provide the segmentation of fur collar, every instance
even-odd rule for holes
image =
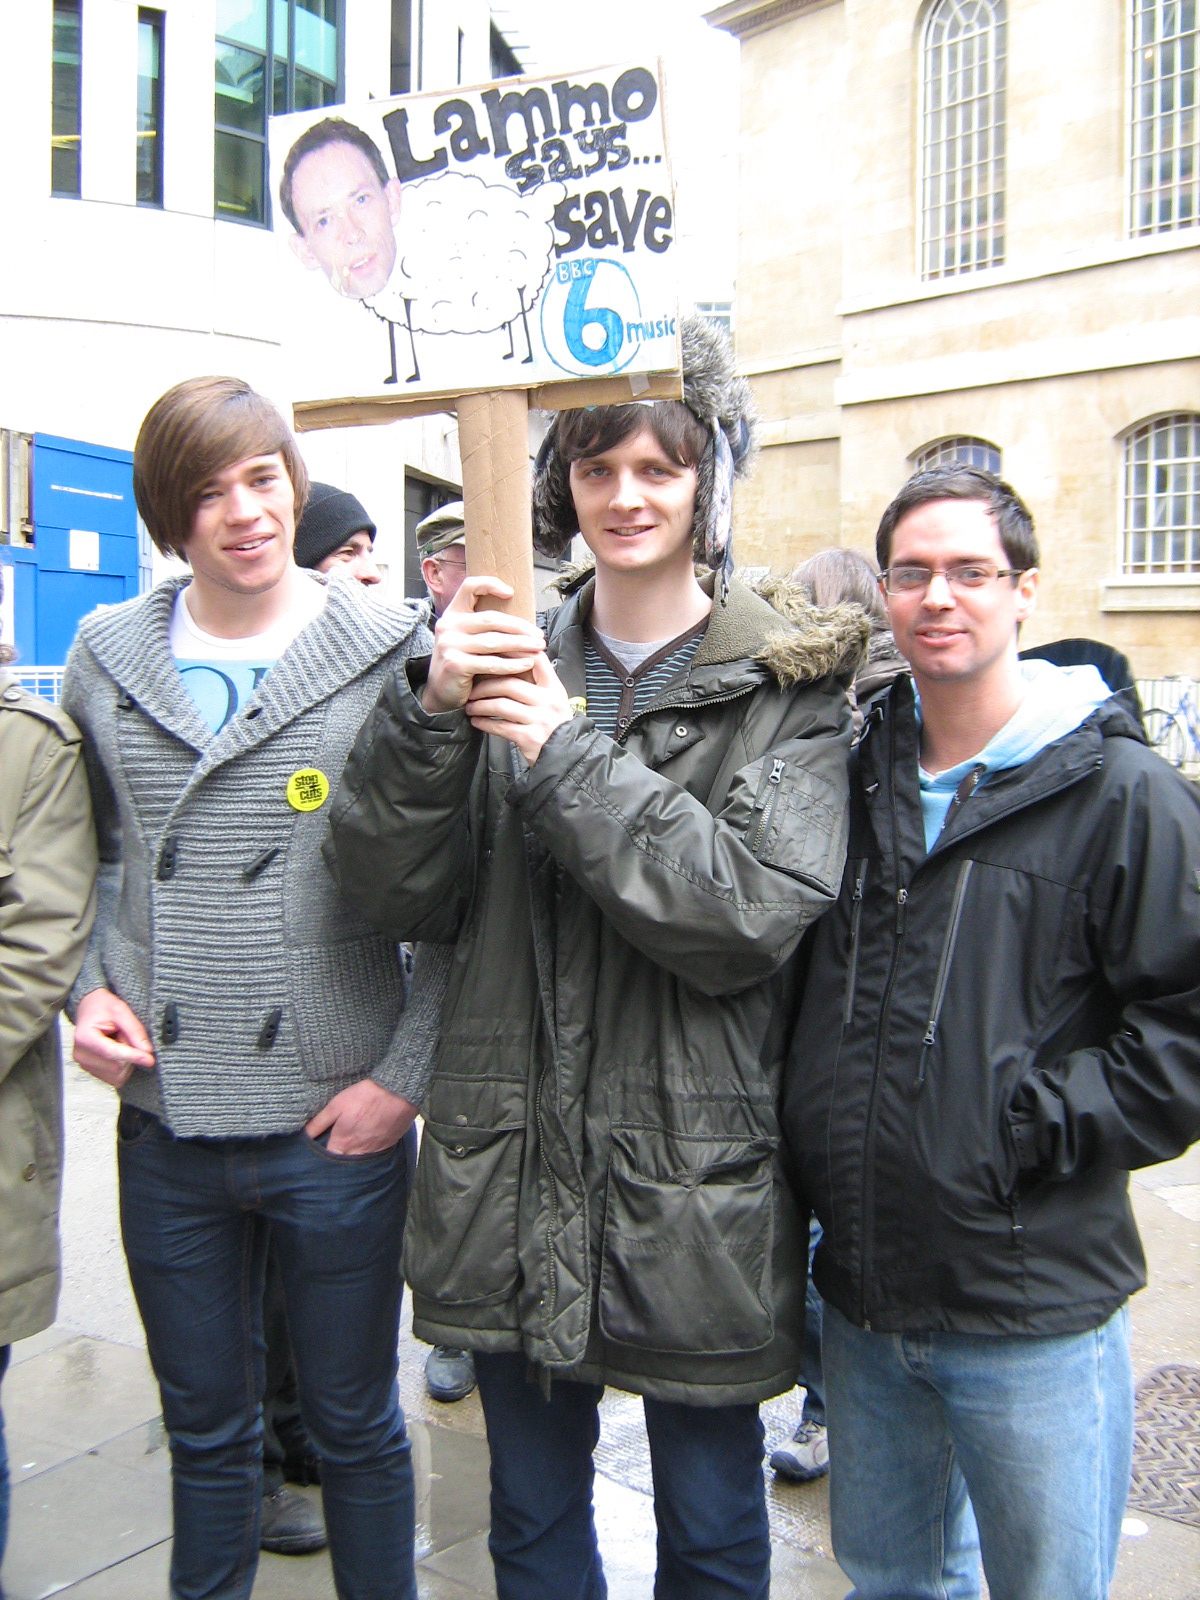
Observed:
[[[783,689],[835,674],[850,681],[867,655],[868,622],[860,607],[847,604],[821,609],[810,603],[801,587],[785,579],[769,577],[750,587],[735,577],[722,596],[714,601],[709,626],[694,658],[693,667],[752,660],[762,663]],[[589,563],[566,568],[554,585],[584,621],[590,611],[593,592],[593,566]],[[713,572],[701,572],[697,577],[708,593],[713,595],[717,579]]]

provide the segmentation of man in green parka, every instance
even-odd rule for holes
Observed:
[[[494,578],[468,578],[438,622],[432,656],[395,673],[351,754],[332,819],[331,845],[345,896],[389,935],[456,945],[404,1253],[419,1337],[473,1349],[492,1457],[491,1544],[499,1600],[601,1600],[606,1591],[591,1514],[592,1456],[604,1383],[643,1395],[659,1519],[657,1600],[764,1600],[770,1579],[758,1402],[794,1384],[803,1324],[807,1232],[782,1176],[777,1109],[794,982],[786,958],[835,893],[844,859],[850,710],[846,694],[866,633],[858,611],[819,612],[794,595],[778,610],[729,575],[731,480],[750,450],[750,395],[722,336],[698,319],[683,328],[684,400],[559,413],[539,457],[534,492],[534,537],[545,554],[560,556],[577,530],[596,559],[542,632],[488,606],[511,591]]]
[[[0,1378],[7,1367],[10,1345],[47,1327],[55,1317],[60,1283],[58,1216],[62,1153],[62,1075],[57,1015],[80,968],[93,919],[96,848],[79,734],[65,713],[21,689],[7,667],[14,654],[11,645],[0,642]],[[7,1459],[0,1417],[0,1560],[6,1543],[9,1501]],[[0,563],[0,596],[7,569]]]

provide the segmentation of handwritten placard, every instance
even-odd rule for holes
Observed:
[[[661,76],[655,63],[619,66],[545,79],[509,79],[485,86],[312,111],[271,119],[270,140],[274,224],[280,243],[281,314],[297,392],[311,405],[360,397],[416,399],[511,388],[530,389],[626,376],[629,392],[664,393],[648,375],[679,373],[674,204],[665,138]]]

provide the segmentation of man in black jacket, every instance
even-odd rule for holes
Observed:
[[[1112,695],[1093,667],[1018,661],[1017,629],[1035,607],[1038,555],[1030,514],[1013,490],[990,474],[958,465],[914,476],[883,515],[876,546],[896,644],[913,668],[870,708],[852,768],[851,842],[841,897],[812,937],[805,997],[789,1066],[785,1124],[800,1177],[825,1230],[813,1276],[827,1303],[824,1330],[834,1549],[859,1598],[980,1595],[980,1553],[993,1600],[1105,1600],[1114,1566],[1131,1462],[1133,1401],[1126,1300],[1145,1280],[1144,1260],[1128,1199],[1128,1170],[1178,1155],[1200,1132],[1200,798],[1145,745],[1132,695]]]

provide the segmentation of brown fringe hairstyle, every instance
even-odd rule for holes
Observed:
[[[185,556],[200,494],[217,473],[249,457],[281,454],[294,491],[296,521],[301,517],[308,491],[308,475],[291,430],[275,406],[238,378],[214,376],[189,379],[175,386],[153,404],[142,423],[134,448],[133,479],[136,503],[154,543],[163,554]]]

